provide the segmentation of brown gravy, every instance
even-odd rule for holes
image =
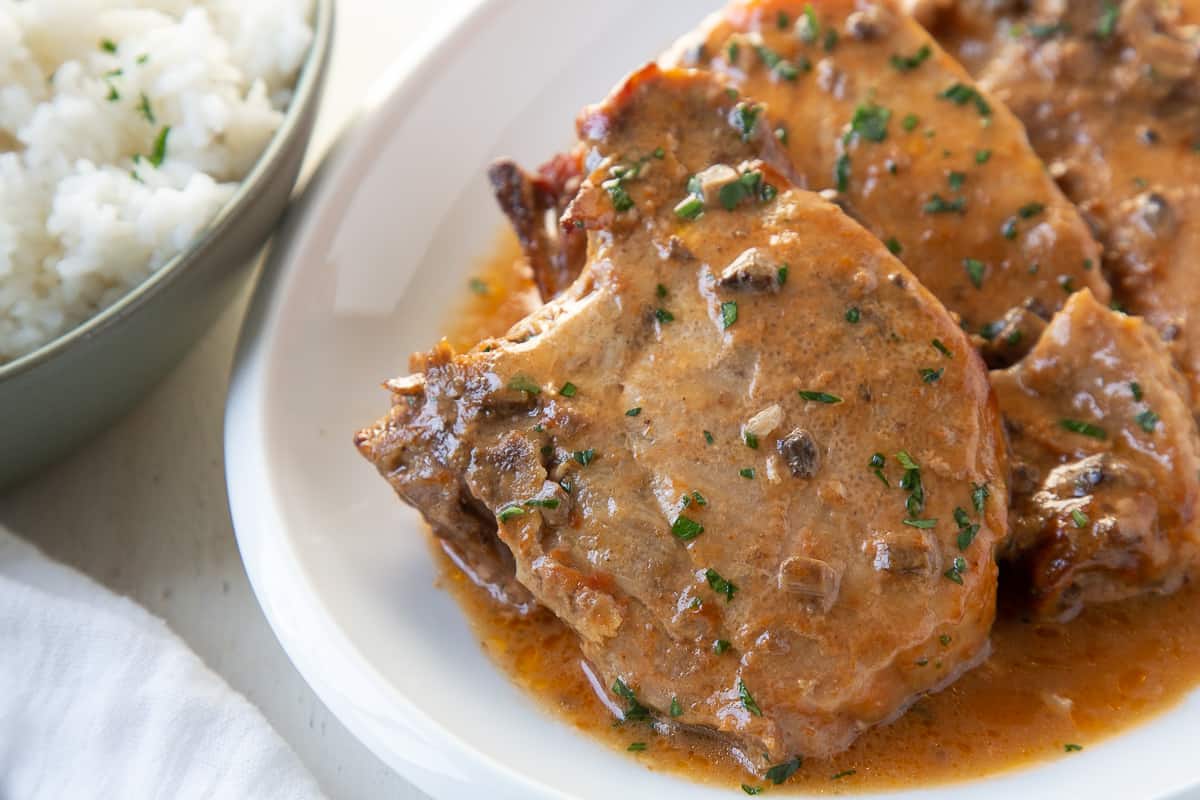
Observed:
[[[1028,623],[1003,600],[992,635],[993,653],[985,663],[938,694],[923,698],[895,723],[866,732],[847,752],[829,760],[807,760],[786,786],[812,793],[838,794],[871,789],[898,789],[976,778],[1062,756],[1120,732],[1173,705],[1200,682],[1200,588],[1193,583],[1170,597],[1151,597],[1090,609],[1067,624]],[[662,736],[646,724],[613,725],[613,717],[593,692],[572,634],[548,612],[521,618],[497,607],[486,592],[475,586],[435,547],[443,578],[441,583],[462,605],[488,655],[521,686],[568,723],[615,748],[626,751],[637,742],[645,746],[628,754],[651,769],[679,774],[697,782],[726,786],[763,786],[707,738],[688,732]],[[471,296],[447,334],[456,347],[466,348],[485,336],[500,334],[537,303],[512,236],[506,234],[494,257],[478,273]]]

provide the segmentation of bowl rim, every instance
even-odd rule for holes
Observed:
[[[98,337],[106,330],[122,323],[167,287],[192,263],[201,259],[214,245],[247,207],[251,206],[265,190],[266,180],[278,157],[294,139],[305,111],[311,103],[318,101],[321,81],[331,53],[335,0],[313,0],[313,39],[296,78],[293,94],[279,126],[247,174],[239,183],[232,198],[219,209],[216,215],[186,247],[112,303],[65,332],[14,360],[0,366],[0,384],[40,367],[78,343]]]

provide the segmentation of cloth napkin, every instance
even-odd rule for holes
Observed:
[[[116,596],[78,572],[54,562],[0,527],[0,800],[115,798],[122,800],[211,798],[287,800],[323,797],[314,780],[257,709],[218,678],[161,621],[130,600]]]

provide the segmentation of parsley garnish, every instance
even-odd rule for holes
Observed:
[[[509,389],[526,392],[530,394],[539,394],[541,390],[540,386],[527,376],[519,374],[510,379],[508,386]]]
[[[967,568],[966,560],[960,556],[956,556],[952,563],[952,567],[944,573],[944,577],[960,585],[963,585],[963,575]]]
[[[572,455],[575,461],[581,465],[586,467],[595,459],[595,450],[590,448],[585,450],[573,452]]]
[[[740,785],[742,789],[747,795],[751,795],[753,796],[761,794],[763,791],[762,787],[751,786],[744,783]]]
[[[559,391],[559,395],[566,397],[574,397],[578,392],[576,385],[570,382],[565,382]]]
[[[959,528],[959,532],[957,538],[957,545],[960,551],[965,551],[973,541],[979,530],[980,526],[971,523],[966,511],[962,508],[956,507],[953,512],[955,521]]]
[[[963,264],[971,283],[978,289],[982,288],[983,281],[986,267],[984,263],[976,259],[970,258],[965,258]]]
[[[890,252],[894,255],[898,255],[902,252],[903,248],[900,242],[894,237],[890,237],[885,241],[885,245]]]
[[[113,40],[105,38],[100,43],[100,47],[103,51],[114,55],[117,51],[117,45]]]
[[[1085,527],[1089,524],[1089,519],[1086,514],[1079,509],[1073,509],[1070,513],[1071,517],[1076,528],[1080,528],[1081,529]]]
[[[148,96],[143,91],[140,96],[140,100],[138,108],[139,111],[150,124],[156,124],[156,118],[150,105]]]
[[[803,11],[803,17],[797,24],[796,31],[797,35],[803,42],[808,43],[816,42],[820,35],[820,26],[813,4],[807,3]]]
[[[923,529],[930,529],[935,527],[937,523],[937,519],[902,519],[903,524],[914,528]]]
[[[630,417],[636,417],[640,415],[642,408],[640,407],[629,408],[625,413],[625,416]]]
[[[1103,440],[1107,438],[1105,430],[1093,424],[1082,421],[1071,419],[1061,419],[1059,422],[1060,427],[1068,431],[1099,440]]]
[[[747,431],[744,435],[745,444],[752,449],[757,449],[759,444],[758,437],[754,434]]]
[[[1035,202],[1027,204],[1019,208],[1017,214],[1024,219],[1029,219],[1043,212],[1045,208],[1044,204]]]
[[[713,650],[715,654],[720,655],[727,651],[731,647],[731,643],[727,640],[719,639],[713,643]]]
[[[524,502],[523,505],[527,507],[539,507],[553,510],[558,508],[560,504],[559,500],[555,498],[535,498]]]
[[[754,468],[743,468],[739,470],[739,475],[744,478],[749,479],[755,479],[755,472]]]
[[[633,208],[635,204],[625,188],[623,178],[612,178],[603,182],[601,185],[610,195],[614,209],[618,212],[622,212],[627,211]]]
[[[668,323],[674,321],[675,317],[670,311],[659,307],[655,312],[656,319],[661,323]]]
[[[1111,37],[1115,31],[1119,15],[1119,8],[1117,4],[1106,0],[1098,22],[1096,32],[1102,38],[1106,39]]]
[[[830,780],[838,780],[855,775],[857,770],[853,769],[850,769],[842,771],[831,776]]]
[[[676,718],[682,715],[683,711],[677,697],[673,697],[669,709],[669,713],[672,718]]]
[[[703,199],[695,195],[690,195],[678,203],[674,208],[674,212],[680,219],[693,220],[699,217],[704,211],[705,204]]]
[[[808,401],[816,402],[824,404],[837,404],[843,402],[842,398],[838,396],[823,392],[802,390],[798,392],[800,397]]]
[[[509,505],[499,510],[497,517],[500,522],[506,522],[512,518],[524,515],[525,511],[521,507],[514,505]]]
[[[647,743],[638,741],[640,742],[633,742],[627,747],[627,751],[634,752],[641,752],[647,750]]]
[[[474,277],[469,280],[468,284],[471,292],[477,295],[487,295],[489,292],[488,284],[480,278]]]
[[[953,353],[949,350],[945,344],[938,339],[934,338],[931,342],[932,347],[941,353],[948,358],[953,358]]]
[[[861,313],[858,307],[852,306],[846,310],[844,317],[846,321],[852,324],[857,324],[861,318]]]
[[[728,602],[732,600],[738,588],[734,583],[723,578],[719,573],[709,567],[705,572],[705,578],[710,587],[718,594],[723,594]]]
[[[850,176],[851,160],[848,154],[843,153],[835,162],[834,174],[836,189],[840,192],[847,192]]]
[[[1135,401],[1141,401],[1143,397],[1143,390],[1139,383],[1135,381],[1130,383],[1130,388]]]
[[[789,272],[789,268],[786,263],[778,268],[777,273],[777,283],[782,288],[787,282]]]
[[[921,368],[919,371],[921,378],[924,383],[931,384],[940,380],[944,372],[944,368],[939,368],[935,369],[929,368]]]
[[[706,443],[710,445],[714,443],[714,438],[710,431],[704,430],[703,433]]]
[[[679,515],[671,526],[671,532],[678,540],[686,542],[694,539],[704,532],[704,527],[699,523],[685,516]]]
[[[986,501],[990,495],[989,487],[986,483],[978,484],[973,483],[971,496],[974,510],[981,515],[984,511]]]
[[[929,200],[923,207],[923,211],[928,214],[943,213],[956,213],[961,214],[965,213],[966,206],[966,202],[965,198],[957,198],[953,201],[949,201],[943,198],[940,194],[934,193]]]
[[[790,760],[774,766],[768,769],[765,773],[765,777],[777,786],[785,782],[797,772],[802,764],[802,756],[796,756]]]
[[[975,162],[981,165],[986,163],[990,160],[992,152],[990,149],[982,149],[975,152]]]
[[[948,184],[951,189],[955,191],[961,190],[966,178],[965,173],[957,171],[951,171],[948,175]]]
[[[738,694],[745,709],[755,716],[762,717],[762,711],[743,681],[739,678],[738,685]]]
[[[851,122],[851,132],[869,141],[876,142],[883,142],[887,136],[887,126],[891,116],[891,110],[877,105],[858,105]]]
[[[720,307],[723,329],[728,329],[738,320],[738,305],[736,301],[727,301],[721,303]]]
[[[960,83],[955,83],[939,94],[939,98],[948,100],[960,106],[964,106],[972,102],[980,115],[986,117],[991,114],[990,106],[980,93],[973,87]]]
[[[623,715],[623,721],[631,721],[648,720],[650,716],[649,709],[640,703],[637,698],[636,693],[625,684],[622,679],[617,678],[612,688],[613,693],[627,702]]]
[[[902,120],[902,127],[906,132],[910,132],[914,130],[918,127],[920,121],[918,116],[912,113],[908,113]]]
[[[1155,430],[1160,418],[1156,413],[1151,410],[1147,409],[1136,416],[1136,421],[1143,430],[1148,433],[1153,433]]]
[[[1082,745],[1071,743],[1065,743],[1064,746],[1064,752],[1075,752],[1082,751],[1083,749]]]
[[[898,71],[903,73],[912,71],[919,67],[933,54],[930,45],[923,45],[911,56],[903,56],[899,54],[893,54],[890,59],[891,65]]]

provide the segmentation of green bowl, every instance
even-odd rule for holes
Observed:
[[[0,367],[0,487],[10,485],[63,456],[128,410],[181,359],[193,343],[208,329],[244,283],[257,256],[283,214],[297,180],[312,130],[331,48],[334,19],[334,0],[315,0],[314,40],[299,74],[292,101],[279,128],[231,200],[189,247],[111,306],[60,337],[18,359]]]

